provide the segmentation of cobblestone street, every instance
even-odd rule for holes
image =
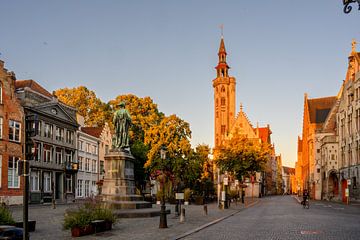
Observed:
[[[360,208],[357,206],[347,206],[340,204],[315,201],[310,203],[310,209],[303,209],[301,205],[291,196],[276,196],[262,199],[260,203],[235,215],[205,229],[185,238],[186,240],[211,239],[242,239],[246,240],[257,239],[289,239],[293,240],[300,239],[317,239],[336,240],[359,239],[360,233]]]
[[[211,222],[215,221],[244,210],[243,204],[231,204],[230,208],[225,210],[218,209],[215,203],[208,204],[208,215],[204,217],[203,210],[203,206],[199,205],[193,205],[185,206],[186,212],[186,220],[183,224],[179,222],[179,217],[175,217],[174,205],[168,205],[167,208],[171,207],[171,214],[167,216],[168,229],[159,229],[159,217],[145,218],[138,218],[128,219],[130,218],[119,219],[112,231],[82,237],[79,239],[136,239],[140,240],[163,239],[174,239],[186,233]],[[78,206],[74,204],[72,205],[57,205],[56,209],[52,209],[51,205],[31,205],[29,208],[29,219],[37,221],[36,226],[36,231],[29,234],[31,239],[71,239],[71,235],[70,230],[63,230],[62,227],[64,213],[67,208],[73,208]],[[22,207],[11,207],[15,220],[21,220],[22,216]],[[246,199],[246,206],[251,206],[257,202],[257,200]],[[153,208],[161,208],[157,205],[153,205]]]

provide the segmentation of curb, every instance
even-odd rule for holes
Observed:
[[[245,207],[241,209],[237,210],[234,212],[226,216],[220,218],[196,228],[176,237],[172,238],[172,240],[178,240],[188,236],[206,228],[213,225],[230,217],[234,215],[247,208],[251,207],[259,202],[259,200],[256,200],[256,201],[249,204]]]

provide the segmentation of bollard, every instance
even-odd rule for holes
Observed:
[[[185,208],[181,208],[180,221],[181,222],[185,222]]]
[[[207,204],[204,204],[203,208],[204,212],[204,215],[207,216],[208,215],[208,211]]]
[[[179,216],[179,203],[176,203],[175,208],[175,216]]]

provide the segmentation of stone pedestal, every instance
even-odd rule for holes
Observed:
[[[110,151],[105,157],[105,177],[103,182],[102,193],[101,195],[105,205],[115,209],[129,209],[150,208],[152,207],[151,203],[143,201],[143,197],[135,194],[134,169],[134,163],[135,159],[130,153],[123,151]]]

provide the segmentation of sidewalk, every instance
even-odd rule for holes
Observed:
[[[316,200],[310,199],[312,203],[319,205],[320,204],[331,204],[340,207],[345,207],[349,208],[360,209],[360,204],[357,202],[351,203],[348,205],[342,202],[334,201],[320,200]],[[298,197],[297,195],[292,195],[293,198],[300,204],[302,200],[302,197]]]
[[[171,212],[167,217],[168,229],[159,229],[159,217],[147,218],[119,219],[112,231],[82,237],[79,239],[137,239],[141,240],[162,239],[180,239],[186,235],[202,229],[237,213],[247,207],[251,207],[257,203],[258,199],[252,199],[250,198],[245,200],[245,206],[239,202],[236,206],[233,202],[229,209],[222,210],[218,208],[216,203],[208,204],[208,216],[203,215],[203,205],[192,205],[184,206],[186,210],[184,223],[179,223],[179,217],[175,217],[175,205],[167,205],[167,210],[170,206]],[[56,209],[52,209],[51,206],[38,206],[29,208],[29,219],[36,220],[36,231],[30,234],[31,240],[36,239],[71,239],[71,234],[69,230],[63,230],[62,225],[64,212],[68,208],[76,207],[76,205],[59,205]],[[21,221],[22,215],[22,208],[12,208],[14,218]],[[161,209],[159,205],[153,205],[153,208]]]

